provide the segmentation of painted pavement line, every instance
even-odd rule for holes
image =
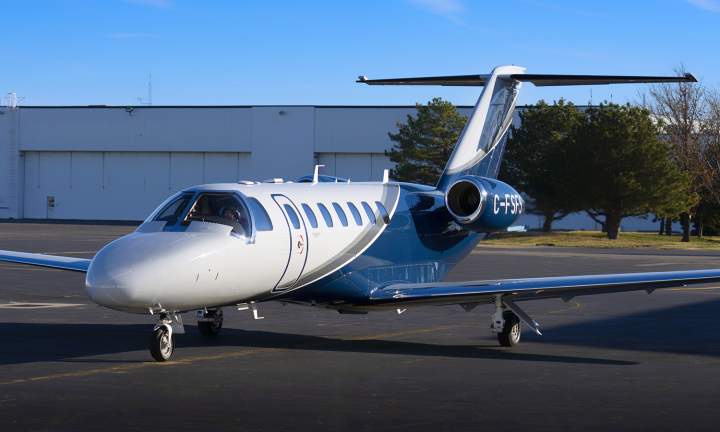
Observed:
[[[151,367],[167,367],[192,364],[200,362],[222,360],[237,358],[266,353],[280,352],[287,351],[287,349],[277,348],[256,348],[226,353],[210,355],[202,355],[164,362],[146,361],[128,365],[114,366],[78,371],[15,379],[6,381],[0,381],[0,386],[37,382],[45,382],[59,379],[70,378],[85,377],[103,374],[124,373]],[[399,332],[344,338],[342,340],[351,341],[357,341],[370,340],[416,334],[433,332],[452,328],[463,327],[460,325],[453,325],[451,326],[443,326]],[[338,337],[336,336],[325,336],[328,337]],[[317,344],[318,347],[324,344]],[[307,347],[312,348],[313,344]]]

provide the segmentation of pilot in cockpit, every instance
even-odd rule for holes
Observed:
[[[228,220],[234,228],[232,231],[241,236],[245,236],[246,232],[247,220],[244,214],[244,212],[233,203],[231,203],[223,208],[221,214],[223,219]]]

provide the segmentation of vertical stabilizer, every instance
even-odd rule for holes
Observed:
[[[484,83],[484,88],[452,153],[438,184],[438,188],[444,189],[455,179],[463,175],[470,174],[493,178],[497,176],[500,166],[508,131],[512,121],[518,91],[521,83],[511,76],[525,73],[525,69],[517,66],[502,66],[494,69]]]

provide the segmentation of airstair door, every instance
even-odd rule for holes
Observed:
[[[272,197],[283,213],[285,217],[288,233],[289,251],[287,265],[283,274],[273,290],[273,292],[279,292],[287,290],[293,287],[301,276],[307,261],[308,241],[308,237],[307,228],[302,217],[299,209],[286,195],[274,194]]]

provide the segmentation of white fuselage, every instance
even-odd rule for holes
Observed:
[[[87,273],[86,286],[89,295],[97,303],[115,309],[143,313],[149,310],[166,310],[181,311],[267,299],[310,284],[340,268],[361,254],[384,230],[398,203],[399,185],[368,181],[368,183],[285,183],[217,184],[197,186],[183,191],[196,193],[213,192],[235,193],[245,200],[255,198],[265,210],[272,224],[272,229],[261,229],[258,219],[253,217],[251,230],[241,235],[232,234],[230,226],[194,220],[178,231],[167,231],[164,222],[152,220],[165,203],[134,232],[107,245],[94,258]]]

